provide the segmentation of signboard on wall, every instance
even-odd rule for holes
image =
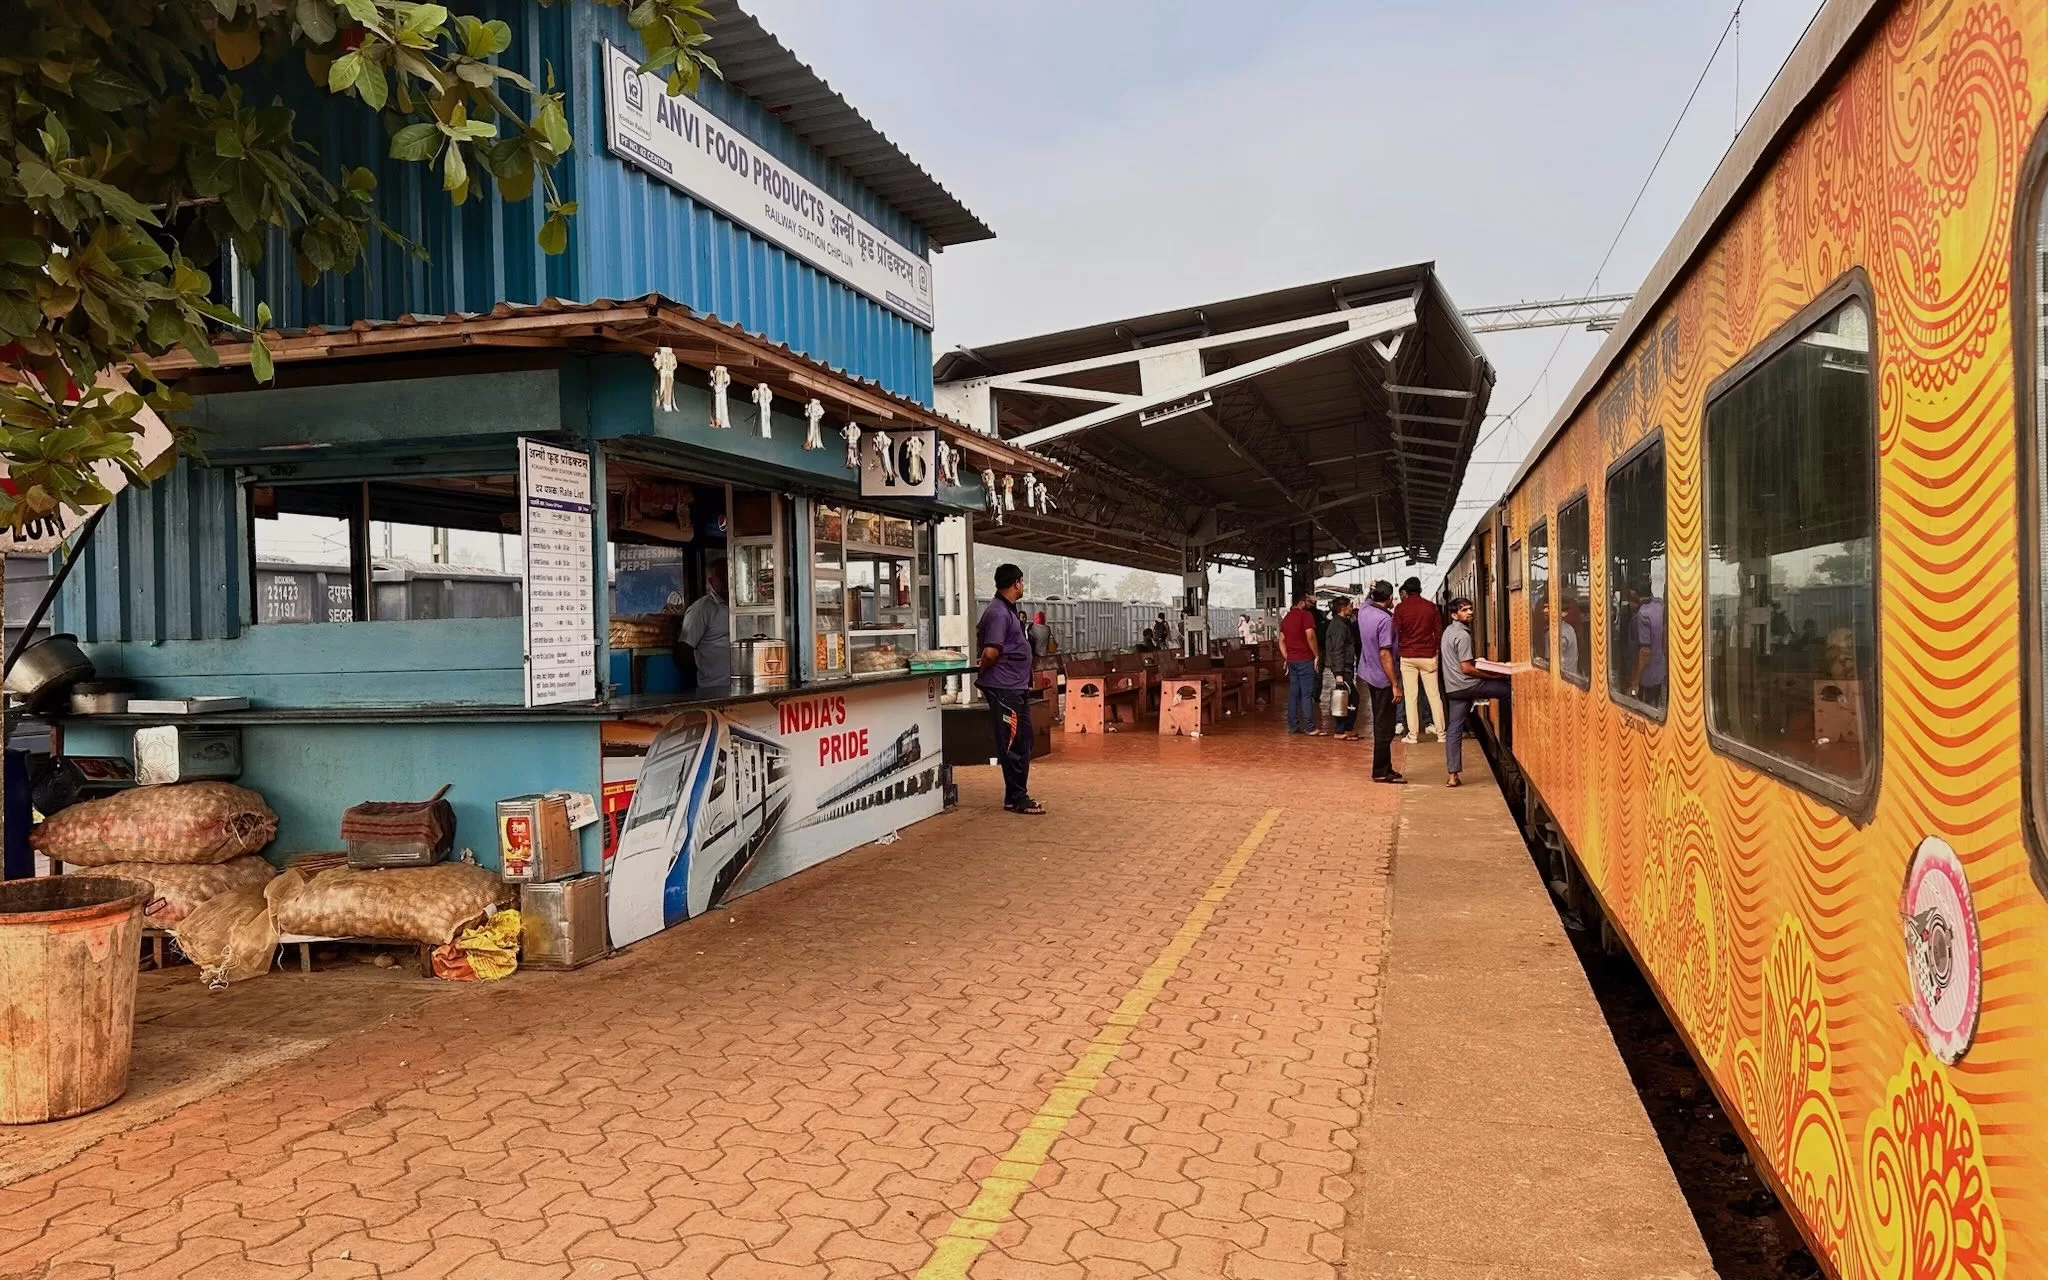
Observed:
[[[19,531],[0,529],[0,550],[8,554],[47,554],[55,551],[99,508],[91,506],[80,509],[61,507],[46,515],[30,519]],[[133,440],[138,462],[145,467],[157,460],[172,444],[171,432],[151,409],[144,405],[134,419],[143,429]],[[102,459],[92,465],[93,474],[110,494],[119,494],[128,484],[128,475],[114,462]],[[119,394],[133,389],[121,374],[110,371],[103,375],[102,384]],[[0,461],[0,486],[11,495],[18,493],[4,463]]]
[[[794,698],[683,712],[663,722],[619,721],[602,726],[606,811],[624,808],[606,871],[609,934],[613,946],[623,946],[941,811],[944,803],[939,698],[941,677],[862,688],[856,685]]]
[[[521,438],[519,471],[524,559],[523,586],[526,705],[530,707],[589,701],[596,696],[593,517],[591,466],[589,455]]]
[[[636,59],[606,43],[607,142],[613,154],[697,200],[926,329],[934,327],[930,261],[884,233],[692,99],[669,96],[662,77],[640,74]]]
[[[935,498],[937,481],[936,452],[937,434],[933,429],[893,431],[869,429],[860,444],[861,497]]]

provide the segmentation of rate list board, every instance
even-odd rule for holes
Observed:
[[[530,707],[589,701],[596,697],[593,513],[590,457],[586,454],[524,439],[520,441],[520,481],[524,559],[526,705]]]

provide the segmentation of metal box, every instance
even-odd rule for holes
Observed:
[[[135,779],[139,785],[159,785],[200,780],[234,780],[241,774],[240,732],[236,729],[201,729],[167,725],[137,729],[133,736]]]
[[[574,969],[608,954],[603,875],[586,872],[561,881],[523,884],[521,891],[522,965],[537,969]]]
[[[573,876],[581,870],[580,844],[569,823],[566,800],[562,796],[535,794],[500,800],[497,805],[502,879],[513,882],[546,882]]]

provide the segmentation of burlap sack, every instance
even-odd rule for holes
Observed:
[[[275,882],[239,887],[217,895],[194,909],[173,931],[181,951],[198,966],[202,980],[215,989],[267,973],[274,960],[279,935],[266,891]]]
[[[437,945],[451,941],[459,928],[480,918],[506,890],[495,873],[465,862],[448,862],[429,867],[369,870],[340,867],[322,871],[309,880],[290,870],[272,883],[276,923],[281,934],[411,940]]]
[[[208,864],[258,852],[276,835],[277,817],[257,793],[222,781],[137,788],[59,811],[30,832],[30,845],[39,853],[69,865],[94,867],[129,861],[159,864]]]
[[[150,883],[157,893],[144,913],[144,923],[150,927],[170,927],[187,918],[194,910],[208,900],[233,889],[266,884],[277,872],[261,856],[245,855],[217,864],[174,865],[134,862],[104,864],[93,868],[93,874],[121,876]]]

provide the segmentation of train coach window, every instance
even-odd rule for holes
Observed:
[[[1581,687],[1590,687],[1591,641],[1591,595],[1589,517],[1588,501],[1583,495],[1559,509],[1557,520],[1558,670],[1565,679]]]
[[[1550,665],[1548,529],[1540,520],[1531,529],[1527,539],[1527,576],[1531,659],[1534,665],[1547,669]]]
[[[1877,693],[1875,593],[1876,482],[1874,348],[1869,308],[1857,297],[1828,310],[1817,322],[1797,319],[1711,393],[1706,413],[1706,604],[1709,725],[1715,744],[1842,806],[1856,805],[1867,796],[1875,765]]]
[[[1608,643],[1608,679],[1611,698],[1661,721],[1666,704],[1666,629],[1665,606],[1666,553],[1665,460],[1662,436],[1656,434],[1615,464],[1607,479],[1606,504]]]

